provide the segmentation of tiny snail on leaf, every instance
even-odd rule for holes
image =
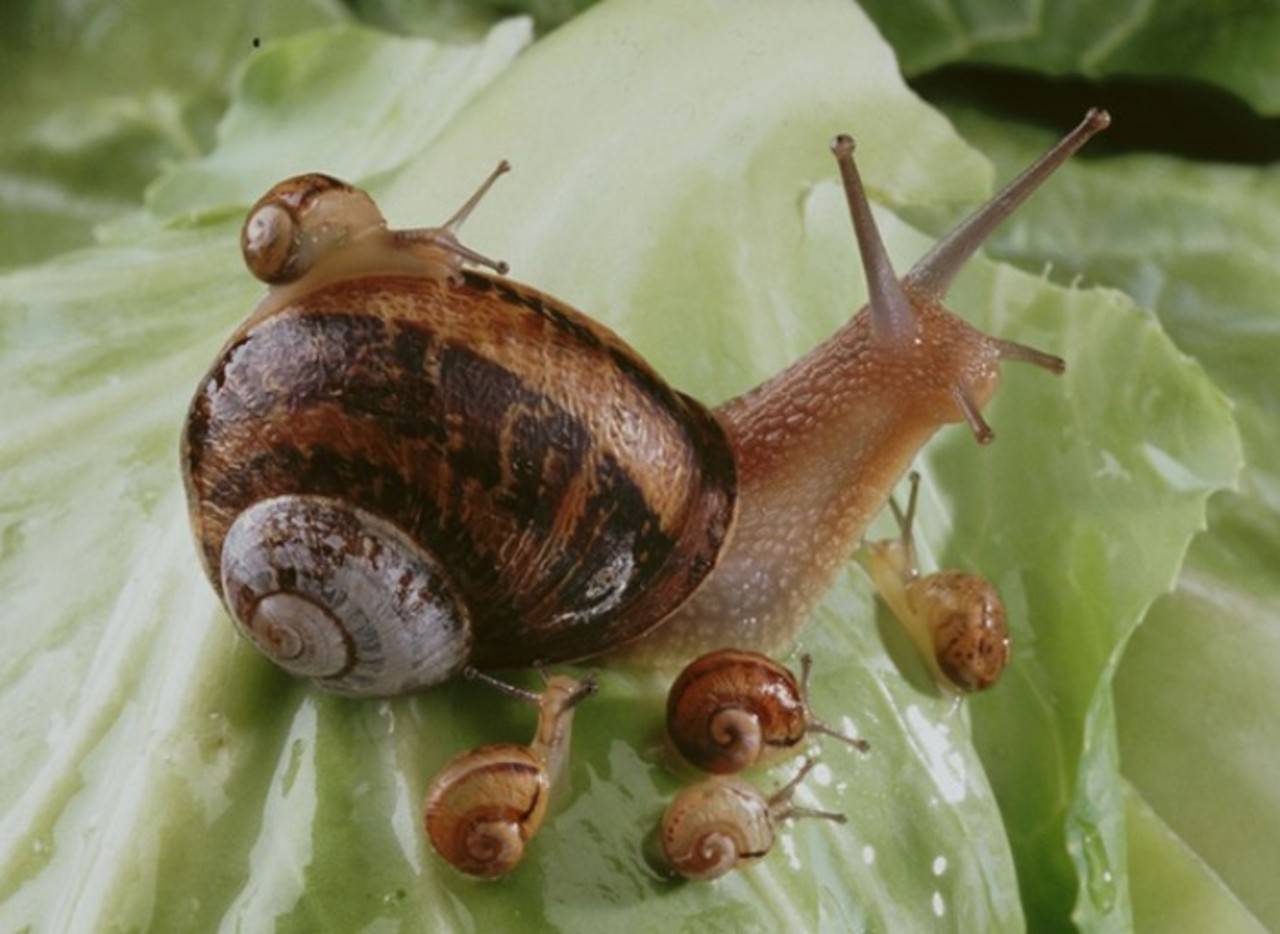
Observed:
[[[1061,373],[1060,358],[976,330],[942,305],[952,279],[995,227],[1110,119],[1093,109],[1073,131],[939,242],[901,279],[892,268],[871,213],[846,135],[832,142],[868,284],[869,303],[827,341],[757,388],[711,409],[669,386],[612,331],[553,297],[503,277],[506,267],[459,244],[456,230],[506,165],[505,161],[443,227],[392,231],[368,195],[324,174],[303,175],[277,184],[250,212],[241,237],[245,262],[271,289],[223,347],[195,391],[183,432],[181,458],[191,521],[206,574],[241,633],[278,666],[340,694],[381,697],[424,689],[463,671],[571,661],[614,652],[667,665],[726,644],[774,652],[792,641],[920,447],[942,426],[966,420],[981,443],[993,437],[980,412],[997,388],[1001,361],[1022,361]],[[801,550],[777,543],[804,539]]]
[[[790,801],[797,787],[818,762],[809,757],[797,774],[779,790],[767,798],[751,785],[738,779],[719,776],[705,780],[682,790],[669,805],[662,819],[660,833],[663,852],[670,867],[685,878],[700,881],[714,880],[734,869],[764,857],[772,849],[777,825],[788,818],[817,818],[845,824],[846,815],[793,806]]]
[[[481,679],[508,695],[537,705],[540,713],[534,738],[528,746],[513,744],[489,744],[462,753],[452,759],[433,777],[424,802],[424,825],[430,841],[441,857],[463,873],[491,879],[509,872],[522,860],[526,844],[538,831],[546,815],[550,797],[568,758],[575,705],[596,692],[598,686],[593,676],[580,681],[564,676],[551,676],[541,694],[524,691],[468,669],[467,675]]]
[[[835,737],[865,752],[869,747],[863,739],[846,736],[814,717],[808,705],[808,686],[813,660],[807,653],[801,657],[802,673],[799,682],[788,668],[761,654],[735,649],[720,649],[697,658],[682,670],[669,689],[667,709],[667,733],[676,748],[687,761],[703,770],[719,774],[733,773],[793,750],[810,730]]]
[[[893,498],[888,501],[900,531],[900,537],[868,543],[862,559],[879,593],[914,642],[938,684],[951,692],[976,692],[990,687],[998,680],[1010,657],[1010,642],[1004,606],[994,586],[978,575],[948,569],[924,576],[920,574],[912,532],[921,475],[912,470],[907,508],[904,515]]]

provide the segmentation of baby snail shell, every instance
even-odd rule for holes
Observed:
[[[1001,365],[1016,360],[1061,373],[1063,360],[1029,346],[979,332],[943,304],[953,278],[997,225],[1110,119],[1093,109],[1080,124],[899,277],[889,260],[856,169],[852,137],[831,142],[868,284],[869,302],[823,343],[760,386],[711,409],[668,385],[640,355],[607,327],[549,295],[504,277],[506,266],[459,243],[457,230],[507,165],[504,161],[454,215],[438,228],[391,229],[369,195],[326,174],[305,174],[279,183],[252,207],[240,236],[246,265],[270,290],[228,340],[196,388],[182,434],[181,459],[190,517],[204,570],[239,631],[277,665],[334,692],[357,696],[394,696],[442,683],[469,666],[493,669],[572,661],[613,652],[664,666],[728,644],[767,653],[794,640],[917,450],[943,426],[966,421],[983,444],[994,437],[981,412],[998,387]],[[803,550],[778,546],[803,537]]]
[[[954,692],[976,692],[993,686],[1009,661],[1011,649],[1004,605],[993,585],[980,576],[950,569],[927,575],[920,575],[912,534],[920,477],[914,470],[910,475],[910,494],[905,514],[891,498],[890,505],[900,530],[899,538],[868,543],[863,560],[879,592],[916,645],[939,686]]]
[[[508,744],[485,745],[459,754],[440,770],[430,784],[424,803],[424,822],[427,836],[440,856],[463,873],[482,878],[495,878],[511,871],[523,858],[526,844],[538,831],[546,815],[551,794],[568,756],[575,706],[598,689],[594,677],[579,681],[563,676],[552,676],[539,696],[469,671],[470,676],[480,677],[507,694],[539,705],[539,718],[534,740],[527,746]]]
[[[802,674],[799,680],[785,666],[759,653],[735,649],[722,649],[705,654],[689,663],[676,678],[669,692],[666,719],[668,735],[682,756],[698,768],[717,774],[733,773],[794,750],[810,730],[835,737],[865,752],[869,747],[864,740],[844,735],[814,717],[808,705],[808,684],[813,660],[807,653],[801,657]]]
[[[688,879],[700,881],[714,880],[737,868],[764,857],[772,848],[778,823],[789,818],[818,818],[845,824],[846,815],[792,806],[791,799],[797,787],[817,763],[811,757],[787,784],[767,798],[751,785],[738,779],[717,776],[683,789],[672,801],[662,818],[660,836],[664,856],[673,870]]]

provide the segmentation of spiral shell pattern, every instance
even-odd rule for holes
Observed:
[[[439,854],[454,867],[470,875],[487,878],[499,877],[514,868],[522,859],[526,842],[536,833],[545,817],[551,783],[541,760],[529,748],[511,744],[497,744],[470,750],[454,758],[434,777],[425,799],[424,822],[428,837]]]
[[[768,804],[758,791],[747,784],[734,779],[713,778],[684,789],[670,804],[662,819],[661,840],[666,859],[674,870],[686,878],[704,881],[717,878],[750,860],[761,858],[770,850],[775,836]]]
[[[800,689],[792,673],[765,655],[725,648],[696,658],[678,675],[668,695],[667,732],[678,751],[691,763],[707,771],[719,774],[733,773],[795,746],[805,735],[807,711]]]
[[[242,513],[230,529],[222,555],[222,583],[232,615],[240,630],[270,659],[293,674],[314,678],[324,688],[344,694],[395,694],[444,680],[464,665],[471,640],[467,612],[438,563],[395,527],[371,514],[321,496],[281,496],[259,502]]]
[[[938,668],[957,689],[970,692],[988,689],[998,680],[1010,657],[1011,647],[1004,606],[995,588],[982,577],[958,571],[944,571],[927,576],[908,586],[908,597],[921,613],[932,636]]]

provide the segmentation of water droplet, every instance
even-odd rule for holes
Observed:
[[[874,863],[876,856],[876,850],[870,845],[865,845],[862,850],[862,858],[865,864],[869,866]]]
[[[931,904],[934,914],[940,918],[944,916],[946,909],[945,902],[940,892],[936,891],[932,894]]]
[[[932,871],[935,876],[941,876],[946,870],[948,863],[946,857],[942,855],[938,855],[933,861],[932,866]]]
[[[1092,824],[1080,822],[1081,836],[1081,844],[1086,866],[1086,889],[1090,899],[1098,910],[1105,913],[1110,911],[1114,906],[1116,898],[1116,885],[1105,843],[1099,830]]]
[[[802,868],[793,836],[789,834],[782,834],[779,838],[780,844],[789,864],[793,870],[798,870]]]
[[[825,787],[830,785],[832,780],[832,773],[830,769],[827,765],[820,763],[814,768],[813,773],[814,781],[818,784]]]

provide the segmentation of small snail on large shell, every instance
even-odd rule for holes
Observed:
[[[369,195],[325,174],[307,174],[279,183],[252,208],[240,237],[246,264],[271,290],[225,345],[195,391],[182,436],[182,464],[191,520],[206,573],[241,632],[280,667],[342,694],[385,697],[447,681],[468,666],[489,669],[568,661],[623,650],[638,658],[677,662],[722,645],[772,651],[792,641],[920,446],[944,425],[965,420],[982,443],[993,437],[980,412],[997,388],[1001,361],[1023,361],[1061,373],[1059,358],[973,329],[941,304],[953,278],[992,230],[1110,118],[1092,109],[1078,127],[942,240],[901,279],[892,268],[866,199],[847,135],[832,142],[868,281],[869,304],[826,342],[762,385],[711,410],[671,387],[613,332],[558,300],[501,276],[506,267],[458,243],[456,230],[506,164],[442,227],[392,231]],[[806,548],[780,548],[777,543],[803,539]]]
[[[666,720],[668,737],[683,757],[698,768],[717,774],[733,773],[796,749],[810,730],[837,738],[865,752],[869,747],[864,740],[842,734],[813,716],[808,704],[808,684],[813,660],[807,653],[801,657],[802,676],[799,680],[785,666],[759,653],[724,648],[694,659],[677,677],[669,690]]]
[[[709,881],[767,855],[773,845],[777,825],[788,818],[818,818],[844,824],[846,815],[793,806],[791,802],[794,791],[817,763],[811,757],[787,784],[767,798],[751,785],[738,779],[721,776],[710,778],[682,790],[669,805],[662,819],[660,831],[662,849],[669,866],[682,876],[692,880]]]
[[[491,879],[509,872],[522,860],[527,842],[536,834],[546,815],[550,797],[568,757],[575,706],[597,690],[593,677],[580,682],[566,676],[552,676],[539,696],[474,673],[508,694],[538,705],[539,715],[535,737],[527,747],[515,744],[492,744],[466,751],[448,762],[433,778],[425,799],[424,821],[427,834],[438,854],[463,873]]]
[[[863,560],[879,592],[914,643],[940,687],[953,692],[976,692],[993,686],[1009,661],[1011,649],[1004,605],[994,585],[979,575],[948,569],[927,575],[920,574],[912,533],[920,479],[918,472],[910,473],[910,494],[905,514],[891,498],[890,505],[901,533],[898,538],[868,543]]]

